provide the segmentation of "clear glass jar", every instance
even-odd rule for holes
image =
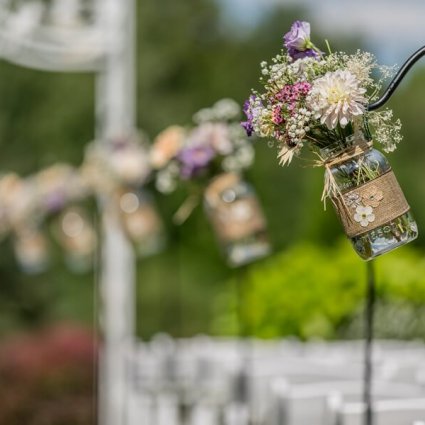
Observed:
[[[250,263],[269,254],[270,250],[270,245],[267,233],[267,224],[254,189],[236,173],[224,173],[213,179],[206,189],[204,195],[204,207],[208,218],[212,225],[218,240],[227,258],[229,265],[235,267]]]
[[[121,220],[125,231],[130,240],[135,244],[139,257],[147,257],[161,252],[165,245],[165,235],[162,221],[157,211],[156,206],[152,197],[146,190],[141,189],[137,190],[130,188],[124,188],[117,193],[118,201],[121,213]]]
[[[96,231],[86,211],[80,207],[72,206],[67,208],[58,216],[53,224],[53,235],[64,251],[65,257],[65,261],[72,272],[79,273],[84,273],[88,271],[93,267],[93,263],[97,242],[97,236]]]
[[[39,228],[30,226],[18,229],[18,230],[14,236],[13,243],[15,253],[18,263],[24,272],[28,274],[39,274],[46,271],[49,265],[50,258],[49,255],[49,243],[44,233]]]
[[[370,260],[416,239],[418,232],[417,225],[400,188],[391,170],[391,166],[385,156],[369,144],[370,136],[366,128],[351,135],[344,140],[321,150],[321,154],[328,164],[328,169],[331,173],[340,193],[343,203],[333,200],[336,211],[344,225],[347,235],[351,241],[355,250],[362,259]],[[357,154],[347,153],[347,148],[361,146]],[[348,222],[343,218],[350,215]]]

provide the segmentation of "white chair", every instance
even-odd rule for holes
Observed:
[[[363,365],[348,365],[343,363],[332,365],[327,362],[318,360],[316,361],[311,360],[307,361],[301,358],[296,359],[281,359],[275,358],[264,362],[257,362],[249,371],[248,381],[249,389],[249,400],[251,415],[255,423],[260,423],[265,420],[271,407],[271,403],[273,398],[272,382],[279,378],[291,386],[304,385],[314,385],[322,382],[353,381],[358,380],[363,374]],[[321,392],[322,399],[323,401],[329,392]]]
[[[420,422],[425,420],[425,398],[419,398],[415,399],[380,400],[374,402],[373,407],[374,425],[410,425],[416,422]],[[329,417],[335,419],[334,423],[328,425],[362,425],[364,421],[365,407],[364,403],[334,403],[332,407],[328,405],[333,411]]]
[[[189,425],[218,425],[220,418],[220,413],[218,407],[204,403],[201,403],[194,406],[191,413],[189,421]]]
[[[248,408],[245,405],[237,403],[232,403],[225,407],[224,414],[224,425],[250,425],[250,416]],[[201,425],[203,424],[198,424]]]
[[[270,412],[270,417],[273,418],[270,423],[274,425],[311,425],[313,422],[315,425],[328,424],[330,415],[326,408],[327,399],[332,395],[338,395],[346,401],[361,401],[363,394],[363,384],[361,380],[353,381],[333,381],[292,386],[287,381],[277,380],[272,385],[272,398]],[[419,397],[425,396],[425,394],[419,386],[400,384],[388,382],[374,382],[373,389],[373,396],[375,400],[380,400]]]
[[[128,407],[128,425],[152,425],[156,424],[155,407],[153,397],[147,394],[141,393],[136,391],[132,391],[129,396]]]
[[[155,425],[178,425],[180,424],[178,404],[177,398],[171,394],[160,394],[156,399],[156,420]]]

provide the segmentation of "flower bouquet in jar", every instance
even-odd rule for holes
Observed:
[[[296,21],[284,36],[284,49],[269,62],[261,62],[261,92],[254,91],[244,105],[246,120],[241,124],[248,134],[277,141],[279,150],[278,157],[281,165],[290,164],[293,158],[308,150],[313,153],[312,165],[325,167],[325,179],[322,201],[331,200],[347,234],[357,252],[363,259],[368,260],[411,241],[417,237],[417,227],[409,206],[386,158],[372,146],[375,141],[386,152],[393,152],[402,139],[400,121],[393,118],[393,110],[369,111],[367,105],[376,100],[384,82],[394,71],[393,67],[379,66],[371,53],[359,51],[353,54],[341,52],[332,52],[328,43],[326,55],[310,41],[310,25],[306,22]],[[373,73],[380,75],[377,79],[372,78]]]
[[[170,127],[158,135],[153,144],[150,155],[152,167],[156,170],[155,184],[158,191],[167,194],[176,190],[179,185],[184,185],[190,194],[174,216],[175,224],[181,224],[186,221],[194,209],[202,200],[208,218],[231,266],[246,264],[268,254],[270,248],[266,230],[266,221],[256,194],[252,187],[242,179],[241,173],[254,162],[254,150],[239,123],[241,110],[237,103],[229,99],[222,99],[210,108],[203,109],[194,115],[195,127],[188,129],[176,126]]]
[[[103,143],[98,141],[91,143],[86,150],[85,160],[81,168],[81,174],[94,193],[100,198],[109,197],[117,208],[122,226],[127,236],[134,244],[139,257],[146,257],[157,254],[164,248],[166,240],[163,223],[152,196],[146,188],[148,182],[151,177],[152,170],[149,163],[148,138],[141,132],[135,132],[124,137]]]

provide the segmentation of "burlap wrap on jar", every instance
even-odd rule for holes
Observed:
[[[143,243],[150,244],[151,239],[162,238],[163,226],[162,222],[154,205],[149,196],[144,193],[124,189],[116,192],[117,202],[120,207],[120,217],[123,228],[128,238],[136,243]]]
[[[409,211],[410,207],[396,178],[391,169],[384,174],[354,188],[340,192],[339,196],[333,197],[332,201],[346,233],[349,238],[359,236],[393,221]],[[358,152],[350,158],[359,156]],[[343,155],[347,156],[347,152]]]
[[[257,198],[253,193],[249,193],[238,199],[235,191],[242,181],[240,175],[233,173],[227,173],[219,176],[212,181],[206,189],[204,195],[207,202],[210,208],[209,213],[209,217],[216,234],[219,239],[223,241],[236,241],[266,230],[266,221]]]
[[[347,236],[350,240],[356,253],[364,260],[368,261],[378,256],[389,252],[416,239],[418,232],[418,228],[408,204],[386,157],[378,150],[374,148],[368,129],[354,129],[352,135],[339,142],[331,143],[320,151],[318,165],[325,167],[325,181],[322,200],[331,199]]]

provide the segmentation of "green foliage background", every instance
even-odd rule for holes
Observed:
[[[332,211],[323,212],[320,197],[322,186],[322,170],[303,168],[300,163],[284,170],[277,166],[274,149],[259,141],[256,147],[258,161],[246,176],[255,186],[265,209],[276,256],[261,263],[248,273],[247,286],[249,313],[246,319],[251,331],[265,337],[292,334],[307,338],[314,335],[333,337],[350,334],[347,323],[354,319],[361,306],[363,290],[363,263],[352,257],[348,248],[332,248],[342,232]],[[215,3],[209,0],[145,0],[138,3],[138,124],[152,137],[169,124],[188,124],[193,113],[223,97],[231,97],[242,103],[258,79],[259,62],[273,55],[281,48],[281,36],[295,18],[309,19],[303,10],[278,9],[259,26],[243,34],[223,23]],[[233,317],[234,279],[242,279],[246,272],[228,270],[218,252],[213,235],[200,209],[179,229],[168,224],[169,244],[166,252],[138,263],[138,334],[146,338],[159,331],[166,331],[178,336],[207,332],[229,333],[235,330]],[[81,162],[85,144],[93,138],[94,118],[94,76],[49,74],[20,68],[0,62],[0,171],[13,171],[26,175],[57,161],[71,162],[76,165]],[[31,327],[65,319],[75,319],[94,324],[96,273],[82,276],[71,275],[65,268],[60,254],[56,252],[50,271],[37,277],[24,276],[16,266],[9,240],[0,246],[0,333],[4,334],[23,327]],[[404,124],[405,141],[389,159],[412,206],[420,229],[425,227],[425,188],[423,181],[425,151],[422,147],[424,114],[425,73],[419,68],[412,78],[402,85],[392,105]],[[424,279],[422,259],[425,239],[422,235],[410,250],[405,248],[379,262],[381,272],[386,279],[394,275],[400,280],[384,293],[411,303],[423,303]],[[167,198],[158,196],[157,200],[166,224],[185,196],[181,192]],[[334,48],[352,51],[362,46],[361,40],[341,37]],[[400,288],[413,288],[419,298],[404,297]],[[315,33],[314,37],[319,43],[328,35]],[[410,281],[408,273],[417,273]],[[304,239],[309,244],[297,244]]]

